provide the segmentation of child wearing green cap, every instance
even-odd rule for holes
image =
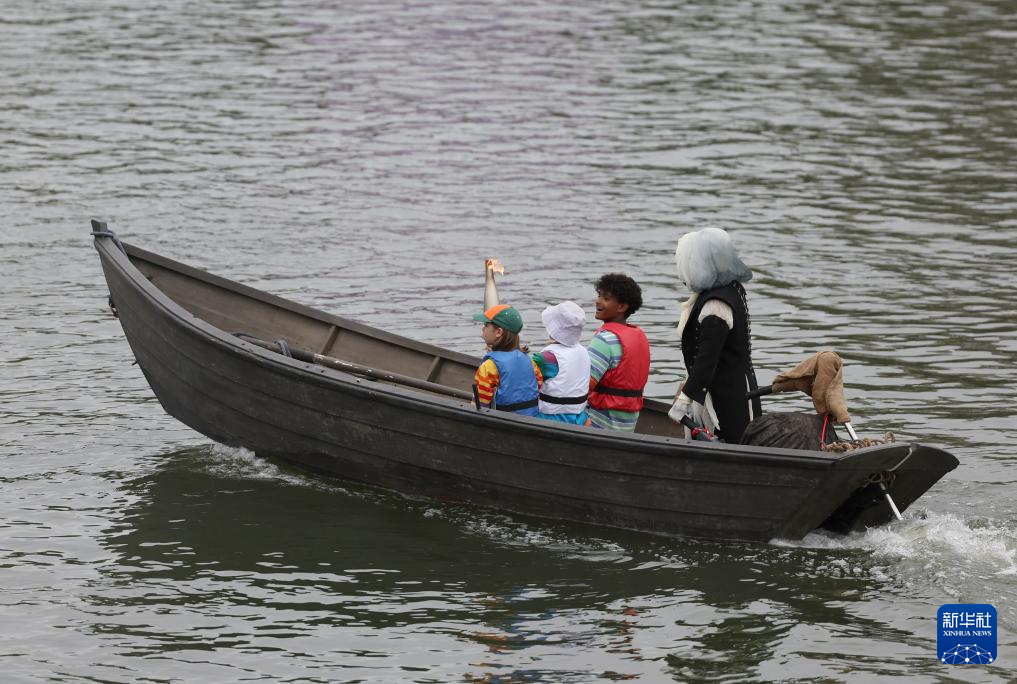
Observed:
[[[516,309],[507,305],[496,305],[479,314],[473,316],[474,320],[484,323],[482,336],[489,350],[475,373],[475,379],[481,404],[499,410],[508,411],[530,416],[538,416],[538,393],[543,380],[539,370],[531,357],[520,350],[519,333],[523,326],[522,318]]]

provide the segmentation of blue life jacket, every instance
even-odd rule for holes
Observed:
[[[496,365],[499,375],[499,383],[494,396],[494,407],[499,410],[510,411],[523,415],[538,416],[538,387],[531,357],[518,350],[510,351],[491,351],[486,353],[483,358],[492,360]]]

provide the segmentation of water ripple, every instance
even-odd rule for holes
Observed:
[[[374,4],[353,9],[297,0],[119,4],[101,8],[55,0],[9,7],[0,21],[4,90],[0,121],[0,331],[1,563],[5,571],[3,619],[9,677],[116,681],[273,679],[391,681],[716,681],[941,679],[927,622],[943,602],[1012,599],[1014,388],[1017,384],[1017,193],[1013,5],[1005,1],[704,4],[659,2]],[[106,288],[86,236],[89,217],[102,218],[133,243],[284,296],[459,351],[478,352],[481,340],[468,315],[481,304],[483,258],[498,255],[508,267],[499,289],[524,315],[528,341],[541,342],[540,309],[565,297],[592,304],[592,282],[608,269],[628,272],[642,282],[647,306],[637,316],[653,343],[652,397],[671,397],[683,366],[674,333],[682,293],[674,276],[672,245],[683,231],[708,225],[728,228],[757,276],[749,285],[756,364],[763,382],[818,349],[835,348],[846,360],[847,399],[860,429],[949,447],[963,462],[900,526],[839,540],[809,538],[801,545],[696,544],[502,516],[346,486],[213,445],[162,413],[106,305]],[[806,397],[780,396],[766,403],[773,410],[809,410]],[[987,666],[984,681],[1007,681],[1010,674]],[[1006,631],[1017,629],[1017,617],[1000,608]]]

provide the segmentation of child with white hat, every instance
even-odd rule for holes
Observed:
[[[585,311],[573,301],[565,301],[547,308],[542,312],[541,317],[550,337],[550,344],[532,356],[543,377],[543,383],[539,396],[539,417],[560,422],[579,425],[587,425],[589,420],[586,409],[590,377],[590,360],[587,350],[580,342],[585,320]]]

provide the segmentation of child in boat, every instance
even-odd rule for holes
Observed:
[[[474,376],[481,405],[504,411],[509,411],[529,416],[538,416],[538,396],[542,380],[540,371],[532,358],[520,350],[519,333],[523,326],[522,318],[515,308],[501,304],[489,308],[482,313],[473,315],[474,320],[484,323],[482,336],[489,349]]]
[[[588,351],[579,343],[585,321],[585,311],[573,301],[564,301],[543,311],[541,317],[550,338],[550,344],[532,356],[543,378],[543,385],[539,394],[539,417],[570,424],[587,425],[589,420],[586,408],[590,374],[590,360]]]
[[[642,329],[626,322],[642,305],[641,288],[632,278],[622,274],[613,273],[602,276],[595,285],[598,295],[596,305],[596,318],[605,323],[595,334],[588,347],[591,365],[587,411],[594,427],[634,432],[643,403],[643,390],[648,379],[650,360],[649,343]]]

